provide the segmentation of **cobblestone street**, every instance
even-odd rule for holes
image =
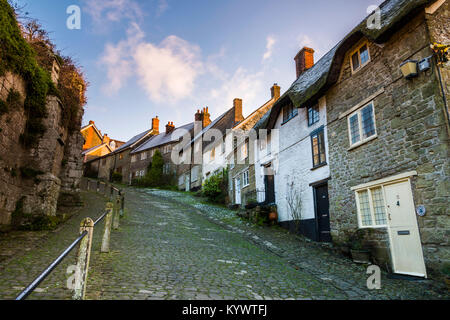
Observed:
[[[278,227],[267,228],[248,224],[235,216],[235,212],[215,206],[203,204],[191,195],[178,192],[126,188],[126,212],[119,229],[112,232],[110,254],[99,254],[102,224],[95,228],[86,299],[449,299],[448,293],[440,284],[429,280],[411,281],[388,279],[386,273],[382,275],[382,290],[369,291],[366,286],[366,267],[355,264],[326,247],[292,235]],[[81,219],[86,216],[98,217],[104,206],[104,199],[94,193],[82,193],[87,206],[56,231],[48,233],[34,233],[33,241],[21,241],[21,233],[4,234],[0,241],[0,299],[12,299],[75,238]],[[75,261],[75,250],[38,288],[28,299],[71,299],[71,291],[66,288],[67,275],[65,269]]]

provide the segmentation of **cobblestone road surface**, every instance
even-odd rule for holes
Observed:
[[[429,281],[410,281],[389,279],[383,272],[381,290],[369,291],[366,286],[366,267],[354,264],[348,259],[323,246],[292,235],[277,227],[267,228],[248,224],[236,217],[234,212],[223,208],[204,204],[190,195],[177,192],[126,188],[126,213],[118,230],[112,232],[110,254],[100,254],[100,232],[95,232],[87,292],[87,299],[449,299],[448,292],[440,283]],[[26,251],[0,262],[0,299],[12,298],[72,240],[82,218],[92,212],[100,212],[105,203],[98,195],[85,193],[84,197],[91,210],[83,209],[57,232],[35,236],[40,243],[37,248]],[[39,286],[39,290],[31,295],[29,299],[70,299],[72,293],[65,287],[67,266],[74,263],[74,253],[52,275]],[[14,251],[15,246],[10,235],[0,240],[0,246],[10,247],[9,252]]]

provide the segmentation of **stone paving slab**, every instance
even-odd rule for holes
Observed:
[[[86,216],[95,219],[101,215],[105,207],[106,199],[98,194],[83,192],[82,197],[85,207],[81,209],[55,231],[29,232],[22,232],[16,231],[0,235],[0,256],[6,257],[0,263],[0,299],[13,299],[28,285],[78,236],[80,223]],[[71,299],[72,295],[66,284],[69,277],[66,273],[68,266],[76,263],[76,249],[74,249],[38,287],[27,299],[33,300],[46,299]],[[93,250],[98,252],[101,242],[101,232],[96,231],[104,229],[101,221],[94,232]]]

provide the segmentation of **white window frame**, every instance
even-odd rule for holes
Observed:
[[[368,64],[371,62],[371,55],[369,46],[369,42],[366,40],[361,44],[354,50],[351,53],[349,58],[351,67],[352,75],[356,73],[362,69]],[[363,65],[361,62],[361,55],[360,51],[361,49],[365,44],[367,46],[368,58],[367,63],[366,61]],[[359,67],[356,69],[353,68],[353,56],[356,52],[358,55]]]
[[[132,155],[131,160],[131,162],[136,162],[136,155]]]
[[[387,207],[385,198],[386,199],[383,185],[379,185],[375,186],[361,189],[358,189],[355,193],[357,212],[358,225],[359,229],[366,229],[387,228],[388,226]],[[381,192],[383,197],[384,208],[386,217],[386,224],[378,225],[376,223],[375,213],[373,205],[372,190],[377,188],[381,188]],[[372,224],[368,225],[362,225],[362,215],[360,209],[360,204],[359,193],[363,191],[367,191],[369,204],[369,208],[371,216],[371,220]]]
[[[146,160],[147,158],[147,152],[143,152],[142,154],[141,152],[141,158],[139,159],[143,160]]]
[[[374,139],[378,137],[377,130],[375,111],[375,106],[374,101],[372,101],[362,106],[347,116],[347,122],[349,142],[350,148],[348,149],[353,149]],[[372,112],[375,133],[371,136],[366,138],[363,138],[362,120],[361,113],[363,109],[370,105],[372,105],[373,113]],[[352,138],[351,125],[350,120],[356,113],[358,117],[358,124],[360,139],[359,141],[354,143],[352,142]]]
[[[245,170],[242,174],[242,188],[244,188],[250,185],[249,180],[249,170]]]

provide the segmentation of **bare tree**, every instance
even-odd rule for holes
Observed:
[[[303,188],[297,188],[294,180],[287,183],[287,189],[286,198],[288,207],[291,217],[294,222],[296,228],[296,232],[298,231],[301,223],[303,210],[303,202],[302,198],[303,192]]]

